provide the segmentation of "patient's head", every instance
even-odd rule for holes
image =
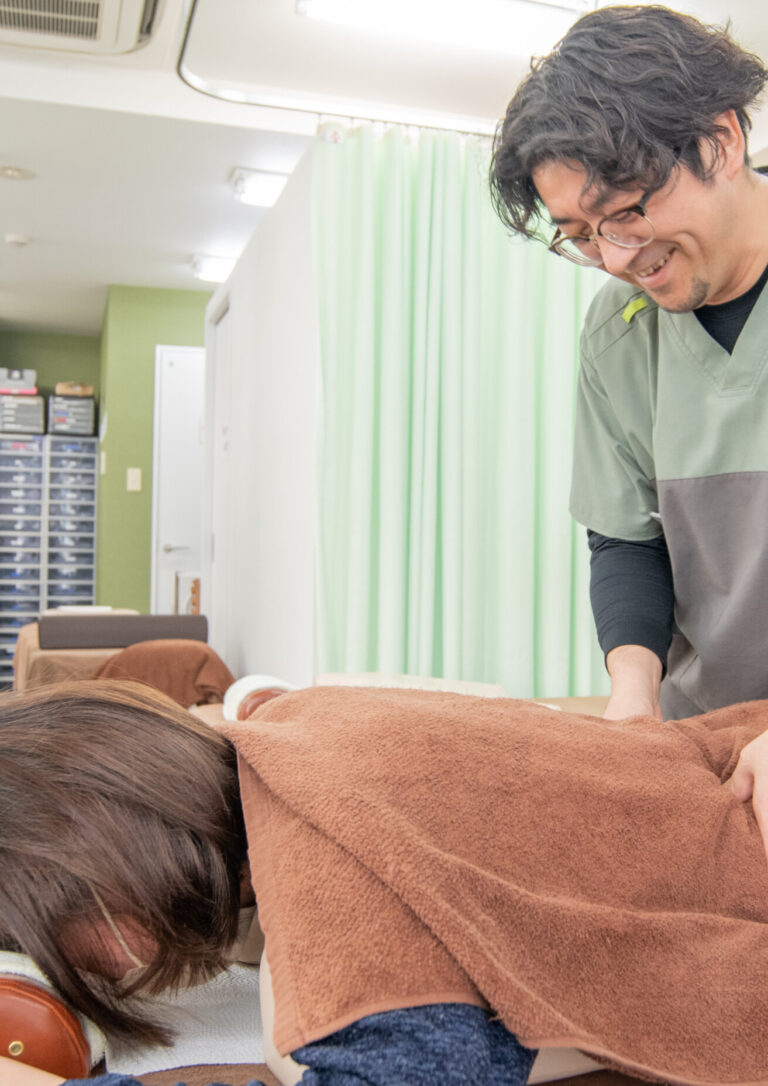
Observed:
[[[75,1007],[113,1035],[161,1039],[162,1031],[148,1022],[125,995],[124,973],[136,970],[129,991],[156,992],[189,980],[202,979],[221,966],[224,952],[236,935],[240,874],[246,851],[234,755],[228,742],[162,695],[136,684],[92,681],[56,685],[28,695],[5,695],[0,704],[0,946],[29,954]]]

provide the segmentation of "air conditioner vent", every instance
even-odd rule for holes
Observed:
[[[144,44],[151,35],[161,0],[0,0],[0,45],[19,45],[28,48],[40,48],[104,54],[127,52]]]
[[[86,0],[0,0],[0,28],[84,40],[98,40],[101,2]]]
[[[146,0],[143,13],[139,34],[141,38],[148,37],[152,31],[155,18],[158,12],[159,0]]]

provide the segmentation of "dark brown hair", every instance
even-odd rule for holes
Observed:
[[[145,933],[154,951],[136,987],[140,993],[154,993],[209,976],[222,965],[224,952],[236,936],[240,873],[246,850],[234,753],[228,742],[165,696],[139,684],[96,680],[55,685],[33,693],[0,697],[0,947],[29,954],[68,1002],[117,1039],[167,1040],[161,1025],[149,1021],[135,998],[128,998],[119,983],[79,971],[64,933],[69,924],[104,930],[98,898],[117,921],[122,917]]]
[[[588,187],[599,196],[604,189],[642,189],[646,194],[659,190],[682,164],[704,181],[712,176],[720,160],[720,128],[715,118],[732,108],[745,134],[751,126],[748,110],[763,92],[768,73],[762,59],[739,48],[726,31],[658,5],[606,7],[579,18],[549,56],[533,59],[530,72],[519,86],[496,133],[490,175],[492,199],[500,218],[515,232],[535,237],[542,207],[531,176],[536,167],[549,160],[572,160],[584,166]]]

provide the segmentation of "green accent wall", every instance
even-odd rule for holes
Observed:
[[[116,286],[109,288],[102,334],[100,384],[101,391],[102,463],[104,470],[99,479],[96,574],[96,602],[148,612],[150,603],[153,435],[155,349],[157,345],[200,346],[204,344],[204,312],[211,293]],[[138,492],[126,491],[126,471],[130,466],[142,469],[142,489]]]
[[[94,386],[94,394],[98,401],[100,374],[100,336],[69,335],[7,330],[0,332],[0,366],[17,369],[35,369],[37,373],[37,383],[40,393],[47,396],[53,393],[57,382],[69,380]]]

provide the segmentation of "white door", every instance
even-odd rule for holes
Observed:
[[[155,388],[151,613],[167,614],[187,611],[191,586],[200,575],[201,558],[203,447],[203,413],[205,389],[205,350],[201,348],[157,346],[155,362]]]

